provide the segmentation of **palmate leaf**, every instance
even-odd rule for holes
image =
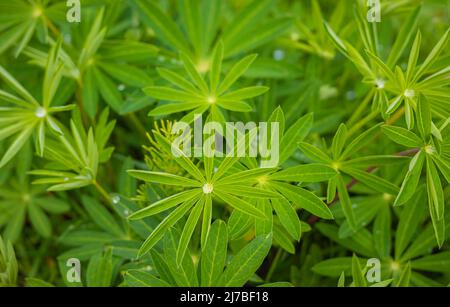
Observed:
[[[142,90],[149,96],[156,99],[178,103],[172,103],[160,105],[149,112],[149,116],[166,115],[185,111],[189,111],[200,114],[209,108],[211,117],[216,114],[219,118],[223,116],[220,110],[221,108],[232,111],[245,112],[251,111],[251,106],[243,100],[258,96],[266,92],[269,88],[262,86],[247,87],[231,91],[229,89],[248,68],[256,56],[248,56],[243,59],[232,67],[230,71],[220,83],[220,78],[222,63],[223,44],[219,42],[215,49],[213,56],[213,66],[209,73],[209,85],[205,80],[189,56],[183,53],[180,54],[180,59],[184,65],[184,69],[190,80],[188,80],[182,76],[166,69],[158,69],[160,76],[181,89],[175,89],[162,86],[154,86],[146,87]],[[192,121],[191,115],[182,119]]]
[[[176,255],[176,261],[179,267],[180,266],[188,248],[188,245],[201,214],[204,208],[205,203],[205,199],[201,198],[196,204],[191,211],[189,216],[184,226],[179,243]]]
[[[266,256],[270,248],[272,240],[272,236],[270,235],[260,235],[254,239],[234,256],[231,261],[227,266],[220,278],[219,285],[229,287],[233,286],[238,287],[243,286],[254,273],[261,264]]]
[[[298,187],[283,183],[271,183],[275,189],[276,189],[288,199],[296,205],[317,216],[326,219],[333,219],[333,215],[327,206],[313,193],[299,187]]]
[[[164,259],[167,265],[168,269],[173,277],[175,281],[177,286],[191,286],[193,287],[198,286],[198,280],[194,264],[190,255],[191,254],[186,254],[182,261],[183,261],[182,265],[180,266],[177,265],[177,254],[178,244],[180,236],[176,230],[172,230],[166,232],[163,243],[164,253]]]
[[[168,287],[171,285],[170,284],[161,279],[160,279],[149,273],[144,271],[138,270],[128,270],[124,275],[124,282],[125,282],[127,286],[134,287]]]
[[[141,247],[139,251],[138,257],[142,256],[149,252],[156,243],[163,238],[168,229],[171,227],[187,213],[198,200],[198,197],[191,199],[184,202],[166,217],[153,231],[150,235],[144,242]]]
[[[227,228],[225,223],[220,220],[216,220],[212,225],[207,241],[203,249],[201,261],[201,286],[215,286],[223,271],[225,264],[227,253],[227,246],[226,242],[228,242]]]
[[[415,196],[406,204],[405,204],[402,212],[400,216],[399,222],[396,233],[395,248],[395,258],[398,260],[403,253],[405,249],[410,242],[414,235],[414,231],[419,225],[424,218],[425,210],[425,195],[423,187],[420,187],[415,194]]]
[[[42,103],[38,103],[36,99],[10,74],[0,65],[0,78],[15,92],[20,96],[20,98],[1,90],[1,97],[6,98],[7,105],[12,103],[15,107],[7,107],[3,110],[0,110],[0,118],[5,117],[16,118],[16,124],[8,127],[0,127],[0,140],[16,135],[0,161],[0,168],[4,167],[20,150],[32,134],[36,134],[36,146],[38,154],[42,156],[44,154],[46,131],[47,126],[52,130],[59,133],[60,129],[56,120],[52,117],[52,113],[69,110],[73,106],[57,107],[51,107],[52,100],[59,85],[61,77],[61,64],[57,61],[61,46],[59,42],[53,46],[50,52],[51,56],[48,58],[45,77],[43,83],[43,99]]]
[[[88,266],[86,275],[87,285],[91,287],[105,287],[110,286],[112,275],[113,266],[112,261],[112,249],[108,249],[104,255],[96,255],[93,257],[91,259]]]
[[[99,164],[108,160],[113,149],[104,147],[114,127],[114,121],[107,123],[107,119],[109,112],[107,108],[101,115],[94,134],[94,129],[91,127],[86,134],[79,117],[75,116],[71,123],[71,134],[67,131],[62,135],[58,135],[48,139],[45,158],[55,163],[55,171],[37,170],[29,172],[29,174],[48,177],[39,179],[33,182],[35,184],[53,184],[47,189],[50,191],[60,191],[74,189],[90,185],[94,185],[98,186],[96,179]]]
[[[408,171],[406,175],[396,199],[394,203],[394,206],[403,204],[411,198],[414,193],[420,178],[421,173],[423,164],[425,159],[425,154],[420,150],[411,160],[409,164]]]

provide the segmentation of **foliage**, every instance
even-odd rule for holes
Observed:
[[[53,286],[333,286],[441,286],[450,284],[450,208],[450,160],[449,21],[442,1],[382,1],[380,23],[367,22],[367,1],[201,0],[196,1],[138,0],[122,1],[82,0],[80,24],[67,22],[65,1],[48,0],[0,1],[0,233],[0,286],[48,287]],[[217,145],[210,151],[216,155],[193,156],[172,145],[181,136],[173,131],[181,121],[193,125],[200,114],[205,123],[218,123],[213,136],[224,140],[229,151],[221,156]],[[237,156],[239,147],[249,151],[261,128],[249,128],[232,139],[216,132],[231,122],[267,122],[270,141],[275,137],[274,123],[278,128],[279,160],[271,165],[262,151],[258,156]],[[367,278],[374,258],[380,262],[380,281],[370,283]],[[81,280],[70,280],[70,263],[75,259],[81,262]],[[201,136],[204,143],[212,134]]]

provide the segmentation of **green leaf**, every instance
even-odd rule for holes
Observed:
[[[157,68],[158,73],[161,77],[185,91],[195,95],[197,93],[197,89],[188,81],[185,78],[179,74],[164,68]],[[151,96],[154,94],[148,94]]]
[[[194,287],[198,286],[198,281],[196,271],[191,254],[188,252],[186,253],[181,266],[178,266],[176,262],[176,255],[178,247],[177,245],[180,239],[180,235],[176,229],[171,230],[166,232],[164,239],[163,245],[164,249],[164,258],[167,264],[167,266],[177,285],[181,287]]]
[[[434,210],[438,220],[442,219],[444,215],[444,207],[445,209],[444,200],[444,194],[440,180],[439,175],[437,171],[433,161],[428,154],[426,157],[427,181],[427,189],[429,197],[431,201],[430,206],[430,210]]]
[[[429,272],[448,273],[450,272],[450,251],[442,252],[437,254],[424,257],[417,260],[413,260],[411,263],[411,268],[417,270],[421,270]]]
[[[165,281],[156,277],[150,273],[139,270],[132,269],[134,270],[128,270],[124,275],[124,281],[127,286],[134,287],[169,287],[170,285]]]
[[[112,273],[113,268],[112,263],[112,249],[109,248],[104,255],[98,254],[92,257],[89,262],[86,275],[87,285],[90,287],[106,287],[110,286],[112,278]]]
[[[97,201],[95,199],[85,195],[82,195],[82,202],[83,206],[95,224],[107,232],[120,237],[124,235],[124,232],[109,211]]]
[[[381,125],[381,123],[372,127],[361,134],[353,140],[346,146],[341,156],[341,159],[345,159],[349,157],[349,156],[358,151],[367,144],[372,141],[373,137],[375,136],[378,131],[378,129]]]
[[[215,92],[219,83],[221,71],[221,66],[223,58],[224,48],[223,42],[219,40],[219,42],[216,46],[213,52],[211,68],[209,76],[210,76],[210,88],[213,94],[215,94]]]
[[[410,81],[411,79],[412,81],[413,74],[415,70],[417,62],[419,56],[421,41],[421,33],[419,30],[417,33],[410,52],[406,74],[406,80]]]
[[[179,50],[187,53],[189,49],[186,44],[186,41],[183,34],[177,26],[175,22],[170,19],[161,9],[157,4],[152,2],[141,0],[135,1],[137,8],[137,12],[139,12],[143,18],[143,21],[148,24],[158,32],[166,42],[170,44],[173,50]]]
[[[322,261],[316,264],[312,267],[312,271],[323,276],[336,277],[340,276],[344,271],[347,275],[351,272],[352,264],[352,257],[337,257]],[[359,261],[363,261],[360,258]]]
[[[200,187],[200,183],[194,180],[187,178],[171,174],[160,172],[147,171],[139,170],[127,170],[128,174],[133,177],[147,182],[158,183],[160,184],[171,185],[186,187]]]
[[[51,236],[51,222],[41,208],[35,204],[30,204],[28,207],[28,211],[31,222],[33,226],[37,231],[42,236],[47,238]]]
[[[283,183],[272,183],[275,189],[276,189],[281,193],[289,200],[294,203],[298,206],[315,215],[321,218],[328,219],[333,219],[333,216],[329,208],[316,195],[311,192],[299,187]]]
[[[180,53],[180,58],[184,65],[186,72],[192,81],[199,87],[203,94],[207,94],[208,92],[208,87],[202,76],[200,74],[195,66],[190,57],[183,53]]]
[[[442,157],[435,153],[431,154],[431,158],[432,158],[437,167],[443,175],[448,183],[450,183],[450,163],[444,160]]]
[[[356,220],[354,215],[353,206],[346,187],[342,176],[338,175],[337,180],[337,189],[339,196],[340,203],[342,207],[342,209],[351,229],[356,232]]]
[[[234,184],[229,184],[227,185],[221,184],[215,186],[216,190],[227,193],[232,195],[239,196],[245,195],[246,197],[253,198],[280,198],[281,196],[277,193],[267,190],[256,187]]]
[[[417,117],[417,124],[420,134],[424,139],[428,137],[431,132],[432,119],[430,106],[426,97],[421,95],[417,102],[418,106],[418,109],[416,113]]]
[[[257,56],[253,54],[254,55],[251,55],[247,56],[234,65],[225,77],[221,83],[217,92],[217,95],[220,95],[229,89],[236,81],[238,79],[244,74],[252,63],[256,58]]]
[[[221,220],[217,220],[212,224],[210,232],[202,253],[201,264],[201,287],[210,287],[216,285],[223,271],[227,254],[227,244],[228,240],[226,224]]]
[[[414,77],[414,80],[418,80],[422,75],[426,73],[438,58],[438,57],[442,51],[446,48],[447,44],[450,34],[450,29],[448,29],[436,45],[422,64],[418,69]]]
[[[154,86],[150,86],[143,89],[144,93],[153,98],[162,100],[173,101],[187,101],[191,103],[200,102],[201,98],[200,96],[183,91],[174,89],[168,87]]]
[[[285,130],[285,118],[284,113],[281,107],[279,105],[272,113],[269,118],[268,121],[268,125],[270,128],[270,123],[278,123],[279,127],[279,137],[282,138],[284,134]],[[272,134],[273,133],[269,134],[272,135]]]
[[[299,241],[301,234],[301,225],[300,220],[295,210],[291,204],[285,199],[272,199],[272,205],[282,225],[291,236],[294,240]]]
[[[397,287],[408,287],[410,283],[411,273],[411,265],[409,261],[406,266],[405,265],[395,285]]]
[[[226,268],[220,279],[220,285],[227,287],[242,287],[252,276],[260,266],[268,253],[272,242],[272,236],[270,235],[261,235],[256,237],[233,257],[231,261]]]
[[[27,277],[26,280],[26,286],[29,287],[54,287],[54,285],[43,280],[37,278]]]
[[[37,102],[34,98],[15,78],[11,75],[0,65],[0,76],[2,80],[22,98],[29,103],[38,106]]]
[[[437,242],[435,234],[434,226],[431,222],[426,228],[419,233],[418,237],[414,240],[410,246],[403,255],[400,260],[402,261],[412,259],[422,255],[426,255],[429,254],[429,251],[439,245],[439,242]],[[445,235],[441,240],[450,237],[450,214],[447,213],[442,221],[445,226],[443,230]]]
[[[392,195],[396,195],[400,189],[398,187],[386,180],[371,173],[364,171],[359,170],[355,168],[346,167],[342,167],[342,171],[348,174],[357,180],[366,185],[370,188],[382,193],[387,193]]]
[[[97,89],[96,82],[93,69],[87,69],[84,76],[82,88],[82,93],[83,105],[87,113],[91,118],[95,117],[97,110],[98,106],[99,94]]]
[[[215,195],[220,199],[227,204],[231,206],[236,210],[238,210],[250,216],[251,216],[264,219],[265,218],[265,214],[259,210],[253,205],[250,203],[232,195],[222,192],[214,192],[214,196]]]
[[[425,158],[425,154],[420,150],[411,160],[409,165],[408,170],[399,192],[394,203],[394,206],[402,205],[411,198],[415,191],[421,174],[422,168]]]
[[[383,125],[385,126],[382,126],[383,133],[390,138],[394,142],[407,147],[418,147],[422,146],[423,142],[417,135],[410,131],[401,127],[391,126]]]
[[[222,37],[225,46],[232,45],[238,42],[241,37],[242,33],[246,31],[254,25],[256,21],[261,18],[269,11],[270,7],[274,4],[274,0],[261,0],[263,1],[254,0],[249,4],[235,17],[234,21],[226,30]]]
[[[323,163],[327,164],[331,162],[331,160],[328,156],[328,155],[318,148],[317,147],[310,144],[304,142],[300,142],[298,145],[305,155],[310,159],[314,161]]]
[[[415,31],[414,30],[417,26],[419,13],[422,6],[416,6],[416,7],[408,17],[408,19],[404,22],[400,31],[396,38],[394,45],[391,49],[387,62],[387,65],[392,68],[394,67],[398,60],[401,56],[403,52],[408,45]]]
[[[194,206],[187,220],[183,229],[178,247],[176,255],[176,261],[178,266],[180,266],[185,256],[188,249],[189,242],[191,238],[195,228],[200,218],[200,216],[204,207],[205,200],[202,197]]]
[[[221,96],[220,99],[236,101],[243,100],[261,95],[269,90],[269,88],[264,86],[253,86],[251,87],[247,87],[243,88],[233,91],[227,93]]]
[[[423,188],[419,188],[415,194],[408,203],[405,204],[403,210],[400,215],[399,222],[397,227],[395,245],[395,258],[399,259],[409,243],[410,243],[422,220],[425,212],[425,194]]]
[[[100,70],[94,68],[94,74],[98,88],[100,93],[103,98],[114,111],[119,112],[123,104],[123,100],[120,93],[112,80],[101,72]]]
[[[34,125],[24,128],[24,129],[15,139],[11,144],[8,149],[4,154],[1,160],[0,161],[0,168],[4,167],[17,153],[24,145],[29,138],[31,134],[32,134],[34,129]]]
[[[338,159],[339,158],[344,147],[347,139],[347,128],[345,124],[341,124],[338,129],[332,141],[331,150],[334,159]]]
[[[355,287],[363,287],[367,286],[367,283],[364,275],[362,271],[358,257],[354,254],[352,258],[352,271],[353,283]]]
[[[273,174],[269,175],[270,180],[292,181],[299,182],[317,182],[329,180],[337,174],[336,170],[326,165],[320,164],[306,164],[304,165],[299,165],[292,167],[286,169]]]
[[[279,146],[281,150],[278,164],[280,165],[287,161],[292,154],[295,150],[298,143],[303,140],[312,128],[313,118],[313,113],[308,113],[310,114],[305,115],[297,120],[284,134]]]
[[[172,146],[170,142],[160,134],[155,134],[155,137],[159,144],[161,144],[166,153],[176,156],[175,162],[181,166],[184,169],[193,177],[199,181],[204,182],[205,179],[202,173],[185,154],[185,153],[178,148],[179,147]]]
[[[252,216],[237,210],[233,210],[227,222],[228,235],[230,240],[236,240],[244,236],[256,220]],[[264,219],[258,219],[262,221]]]
[[[373,236],[375,249],[377,250],[379,256],[383,259],[389,257],[391,249],[391,217],[390,208],[387,206],[382,206],[379,211],[378,215],[376,216],[375,221],[373,227]]]
[[[101,62],[100,67],[110,76],[114,79],[124,83],[125,84],[135,87],[144,87],[152,84],[152,79],[142,70],[134,66],[125,64],[105,63]]]
[[[193,199],[188,200],[183,203],[173,211],[165,218],[163,220],[153,231],[150,235],[144,242],[141,247],[139,251],[138,257],[145,255],[158,241],[162,239],[167,230],[171,227],[179,220],[189,211],[196,201],[196,198],[191,198]]]

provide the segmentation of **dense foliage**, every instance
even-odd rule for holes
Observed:
[[[68,22],[66,0],[0,0],[0,234],[0,286],[260,286],[442,286],[450,284],[450,184],[450,95],[449,2],[440,0],[411,0],[381,1],[381,22],[369,22],[367,1],[211,0],[81,0],[81,22]],[[216,156],[192,157],[180,150],[174,154],[172,128],[179,122],[193,123],[199,113],[205,123],[248,122],[278,123],[279,158],[275,166],[261,157]],[[365,278],[374,258],[382,265],[379,281]],[[253,131],[248,131],[242,140],[251,140]],[[244,144],[232,142],[233,151]],[[80,260],[80,275],[74,270]]]

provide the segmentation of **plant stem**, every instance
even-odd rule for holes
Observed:
[[[404,114],[406,108],[402,107],[394,113],[394,115],[389,118],[386,122],[386,124],[390,125],[394,123]]]
[[[357,131],[361,128],[368,122],[378,116],[379,111],[374,111],[370,113],[365,117],[359,121],[349,129],[347,136],[348,137],[355,133]]]
[[[371,100],[374,94],[375,89],[372,89],[366,96],[362,102],[355,111],[347,122],[347,126],[352,126],[352,125],[366,108],[367,108],[367,106]]]
[[[97,181],[93,181],[93,183],[97,190],[105,199],[110,206],[112,202],[110,195],[106,192],[106,191]]]

